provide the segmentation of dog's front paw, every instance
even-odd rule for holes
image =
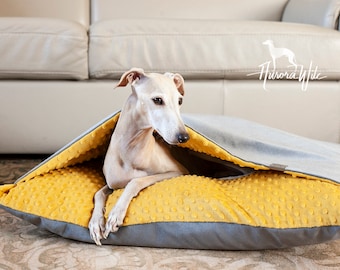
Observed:
[[[104,238],[105,226],[105,221],[103,216],[98,217],[92,216],[88,226],[91,238],[97,245],[101,245],[101,244],[100,240]]]
[[[114,208],[110,213],[106,223],[104,238],[107,239],[108,235],[112,232],[117,232],[123,223],[125,215],[125,213],[123,210],[119,210],[116,208]]]

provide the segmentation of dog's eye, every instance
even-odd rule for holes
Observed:
[[[179,103],[178,101],[179,105],[182,105],[183,101],[183,98],[179,98]]]
[[[152,99],[155,104],[158,105],[163,105],[164,104],[163,99],[159,97],[156,97]]]

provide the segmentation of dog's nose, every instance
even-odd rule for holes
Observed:
[[[178,142],[180,143],[184,143],[188,141],[190,137],[189,136],[187,133],[179,133],[177,136]]]

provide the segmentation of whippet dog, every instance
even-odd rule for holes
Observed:
[[[114,131],[104,160],[103,171],[107,184],[94,195],[94,209],[88,226],[91,237],[97,245],[101,245],[101,240],[106,239],[111,232],[116,232],[123,223],[127,210],[132,199],[143,189],[160,181],[188,173],[184,167],[172,157],[163,140],[155,140],[154,132],[158,133],[166,143],[173,145],[183,143],[189,140],[189,136],[181,118],[179,109],[184,95],[184,80],[181,75],[169,73],[162,74],[152,73],[146,74],[142,69],[134,68],[122,75],[117,87],[124,86],[131,83],[132,93],[124,105]],[[106,201],[112,190],[126,188],[110,212],[106,221],[104,217]]]
[[[263,44],[268,46],[269,47],[269,51],[273,62],[273,68],[275,71],[276,67],[276,59],[277,59],[284,56],[288,58],[288,62],[297,69],[297,65],[295,57],[295,54],[290,50],[286,48],[276,48],[272,40],[267,40],[263,42]]]

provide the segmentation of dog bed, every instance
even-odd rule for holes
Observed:
[[[190,170],[190,174],[162,181],[145,189],[131,202],[123,225],[117,233],[111,233],[108,239],[102,241],[103,244],[177,248],[234,250],[252,250],[284,248],[302,245],[319,243],[340,238],[340,145],[316,141],[300,137],[244,120],[222,116],[196,115],[184,115],[183,118],[191,138],[186,144],[170,147],[173,154]],[[93,209],[93,196],[105,183],[102,171],[102,164],[111,135],[119,116],[119,111],[104,120],[63,148],[14,183],[0,187],[0,204],[5,210],[42,228],[66,238],[92,243],[87,226]],[[115,190],[109,198],[106,207],[106,217],[123,190]]]

